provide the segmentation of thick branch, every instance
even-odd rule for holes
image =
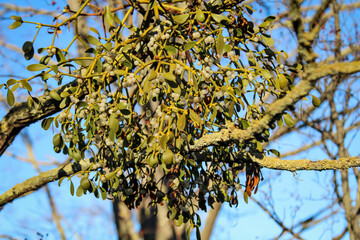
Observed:
[[[65,176],[69,176],[73,174],[84,170],[90,167],[91,163],[89,160],[85,160],[78,163],[72,163],[41,173],[37,176],[30,178],[19,184],[17,184],[9,190],[4,193],[0,196],[0,207],[1,209],[4,205],[25,194],[38,189],[46,184],[57,180]]]
[[[339,158],[338,160],[330,160],[328,159],[316,161],[312,161],[308,159],[296,160],[285,160],[273,157],[266,156],[261,159],[256,158],[252,158],[253,161],[257,163],[262,167],[275,170],[295,171],[306,170],[313,170],[317,171],[330,170],[343,170],[348,169],[354,167],[360,167],[360,157]]]
[[[12,143],[15,138],[20,132],[24,128],[34,123],[60,111],[60,101],[57,101],[49,96],[44,95],[37,98],[42,106],[29,108],[27,102],[23,102],[15,104],[0,122],[0,157],[4,152]],[[66,89],[76,84],[76,81],[75,81],[64,86],[55,89],[55,91],[60,93]]]

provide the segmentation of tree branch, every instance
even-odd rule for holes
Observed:
[[[90,159],[88,159],[78,162],[80,163],[72,163],[44,172],[43,172],[38,175],[28,179],[21,183],[16,185],[1,195],[0,196],[0,209],[6,204],[30,192],[38,189],[46,184],[57,180],[65,176],[69,176],[75,173],[88,169],[91,165]]]
[[[285,160],[273,157],[266,156],[262,159],[256,158],[252,158],[252,161],[258,163],[262,167],[275,170],[293,171],[308,170],[322,171],[325,170],[343,170],[354,167],[360,167],[360,157],[338,158],[340,159],[334,160],[328,159],[316,161],[312,161],[308,159],[294,160]]]

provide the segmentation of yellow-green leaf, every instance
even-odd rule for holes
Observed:
[[[243,195],[245,203],[248,204],[248,194],[244,191]]]
[[[173,20],[177,23],[182,24],[186,22],[189,16],[189,14],[183,14],[179,15],[173,16]]]
[[[165,79],[172,81],[176,81],[176,77],[173,73],[169,72],[165,72],[163,75]]]
[[[190,118],[197,123],[200,124],[202,123],[202,119],[201,118],[194,110],[190,109]]]
[[[23,80],[20,81],[24,88],[30,92],[32,91],[32,87],[31,86],[27,81]]]
[[[196,44],[197,43],[193,41],[191,42],[187,42],[184,46],[184,50],[186,51],[192,49]]]
[[[312,97],[312,103],[314,107],[319,107],[321,103],[321,100],[315,96],[311,94],[310,94]]]
[[[8,105],[13,106],[15,102],[15,98],[13,92],[9,89],[8,88],[7,95],[7,101]]]
[[[100,35],[100,34],[97,29],[93,28],[94,27],[89,27],[90,30],[98,35]]]
[[[61,101],[62,99],[58,93],[56,91],[52,90],[51,92],[50,90],[50,96],[54,99],[58,101]]]
[[[17,81],[14,79],[9,79],[8,81],[7,79],[6,85],[9,86],[10,86],[16,83]]]
[[[105,15],[104,13],[105,21],[106,23],[111,26],[113,24],[114,20],[113,15],[112,17],[111,11],[109,6],[105,6]]]
[[[269,46],[273,46],[274,45],[274,41],[270,36],[268,37],[264,35],[262,36],[264,43],[265,41],[265,44]]]
[[[217,14],[212,13],[211,15],[214,20],[219,23],[221,23],[223,21],[231,22],[231,20],[227,17],[223,15]]]
[[[72,181],[70,181],[70,192],[73,197],[74,194],[74,185]]]
[[[291,116],[292,115],[290,115],[287,113],[283,115],[284,120],[286,125],[289,127],[293,127],[295,124],[295,122]]]
[[[22,18],[18,16],[13,15],[9,18],[15,20],[17,22],[22,22]]]
[[[56,134],[53,138],[53,145],[55,146],[59,146],[61,142],[61,134],[59,133],[60,134]]]
[[[143,88],[144,93],[149,93],[149,92],[151,89],[151,81],[148,79],[146,79],[144,83]]]
[[[16,21],[14,22],[10,25],[8,27],[9,29],[13,29],[12,30],[17,28],[21,26],[22,24],[22,22]]]
[[[183,131],[185,129],[186,121],[186,115],[184,114],[182,115],[178,118],[177,125],[177,127],[179,131]]]
[[[225,42],[224,43],[224,38],[222,34],[222,31],[221,31],[218,36],[217,39],[216,45],[216,49],[217,53],[221,56],[223,54]]]
[[[41,122],[41,126],[44,130],[48,130],[51,125],[52,121],[53,123],[54,117],[50,117],[46,119],[45,119]]]
[[[275,149],[270,149],[270,153],[271,151],[275,156],[280,157],[280,155],[281,157],[280,152]]]
[[[200,10],[198,10],[195,17],[197,21],[202,22],[204,22],[206,19],[204,12]]]
[[[90,35],[87,36],[87,41],[91,44],[96,46],[100,46],[101,45],[100,41],[96,38]]]
[[[47,68],[47,66],[42,64],[31,64],[27,66],[27,70],[30,71],[40,71],[46,68]]]
[[[168,149],[163,153],[162,158],[162,162],[166,164],[167,165],[169,165],[173,163],[174,153],[169,149]]]
[[[176,48],[170,45],[166,45],[168,46],[165,46],[165,50],[172,54],[172,55],[176,55],[177,51]]]
[[[114,113],[110,115],[109,122],[109,126],[111,130],[115,133],[118,131],[119,127],[119,121],[117,119],[117,114]]]
[[[282,90],[286,88],[288,84],[288,81],[285,75],[283,74],[278,74],[278,78],[280,90],[281,88]]]
[[[84,193],[84,189],[80,186],[79,186],[76,191],[76,195],[77,197],[81,197]]]

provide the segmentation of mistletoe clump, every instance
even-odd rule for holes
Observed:
[[[127,10],[121,19],[115,9],[106,8],[101,11],[89,4],[87,0],[75,15],[68,9],[64,10],[72,14],[67,20],[52,25],[29,22],[15,16],[11,17],[16,21],[9,27],[16,28],[25,23],[36,24],[38,28],[49,27],[54,35],[51,45],[39,49],[38,53],[45,54],[39,64],[31,64],[26,68],[30,71],[42,71],[31,78],[20,80],[10,79],[5,85],[10,106],[14,104],[14,91],[18,88],[26,89],[29,93],[28,104],[30,108],[41,107],[41,101],[31,94],[31,80],[40,76],[45,84],[45,93],[59,104],[59,115],[45,119],[41,124],[46,131],[53,124],[59,131],[53,138],[54,152],[66,154],[77,162],[90,157],[92,162],[91,167],[85,171],[76,192],[77,196],[89,193],[106,198],[110,196],[121,199],[130,209],[139,206],[143,198],[150,197],[154,206],[165,203],[169,208],[170,215],[178,225],[190,220],[193,227],[199,227],[198,209],[205,210],[215,202],[228,202],[232,205],[238,205],[237,192],[243,184],[246,189],[244,193],[245,200],[257,186],[261,176],[259,166],[250,160],[253,156],[260,157],[272,150],[264,150],[261,145],[269,139],[269,130],[265,130],[246,142],[233,142],[225,139],[221,144],[200,145],[203,138],[224,129],[246,129],[266,113],[267,99],[281,98],[291,86],[292,78],[286,72],[294,69],[286,68],[284,62],[287,57],[285,52],[271,49],[274,42],[269,33],[274,17],[270,16],[257,26],[247,18],[254,10],[238,1],[175,1],[150,0],[146,1],[132,1],[121,8]],[[88,35],[85,42],[77,33],[66,49],[57,48],[55,35],[86,11],[102,14],[104,34],[100,34],[96,28],[91,27],[92,35]],[[88,48],[82,57],[70,57],[69,49],[78,40]],[[33,42],[26,42],[23,48],[26,60],[34,56]],[[278,115],[277,124],[282,125],[284,120],[289,125],[294,124],[289,114]],[[241,183],[239,173],[246,170],[246,182]],[[49,84],[54,81],[64,87],[50,89]],[[143,19],[134,21],[133,16],[139,16]],[[76,193],[71,181],[71,194]],[[67,85],[62,82],[74,80]],[[275,128],[276,121],[269,126]]]

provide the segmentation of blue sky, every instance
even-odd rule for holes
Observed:
[[[266,202],[266,196],[271,194],[272,201],[280,219],[289,227],[298,220],[305,219],[313,213],[331,203],[332,190],[331,186],[331,174],[326,172],[317,173],[313,172],[304,172],[294,173],[264,170],[265,183],[260,183],[259,193],[253,196],[258,200]],[[54,182],[49,185],[60,213],[65,218],[62,222],[69,239],[77,239],[77,234],[81,235],[83,239],[115,239],[115,230],[112,219],[112,207],[110,201],[98,200],[91,196],[71,197],[69,189],[69,183],[65,180],[60,188]],[[51,212],[45,191],[42,189],[37,192],[14,201],[13,204],[8,204],[0,213],[0,235],[5,234],[22,239],[39,239],[37,232],[48,235],[46,239],[60,239],[55,226],[51,219]],[[249,200],[249,205],[243,202],[240,195],[240,205],[236,208],[231,208],[224,204],[217,220],[212,239],[271,239],[282,231],[253,201]],[[0,160],[0,193],[36,174],[34,169],[29,163],[25,163],[3,154]],[[66,158],[53,152],[52,143],[52,130],[45,131],[40,127],[40,123],[36,123],[24,130],[32,140],[36,158],[41,161],[48,161],[52,158],[62,161]],[[23,59],[22,55],[0,48],[2,55],[0,55],[0,63],[3,73],[19,75],[25,77],[30,76],[24,69],[27,64],[37,62],[33,60],[27,62]],[[13,20],[0,19],[0,26],[1,35],[0,39],[21,47],[24,41],[32,40],[34,28],[26,26],[11,31],[7,27]],[[328,239],[342,230],[346,224],[342,218],[327,220],[319,226],[303,235],[304,239]],[[291,134],[285,139],[273,143],[272,147],[284,152],[298,147],[310,141],[296,134]],[[64,7],[65,1],[58,1],[53,7],[50,0],[26,1],[0,1],[0,3],[15,3],[21,5],[54,10]],[[283,46],[286,50],[294,45],[293,37],[274,30],[273,35],[277,46]],[[7,151],[20,156],[27,156],[27,149],[19,135]],[[326,158],[323,151],[318,148],[295,157],[299,158],[310,158],[314,160]],[[35,49],[49,44],[49,35],[43,30],[35,44]],[[350,154],[359,155],[358,145],[359,141],[358,135],[350,147]],[[64,30],[61,37],[68,40],[72,33]],[[36,21],[48,21],[53,19],[46,17],[36,17]],[[0,116],[4,116],[6,109],[6,105],[1,105]],[[0,83],[7,81],[7,77],[0,77]],[[202,213],[202,222],[205,223],[205,214]],[[260,19],[261,13],[256,13],[255,17]],[[50,167],[41,167],[43,172]],[[268,11],[277,11],[276,7]],[[289,239],[291,235],[286,235],[285,239]],[[1,95],[6,93],[1,89]],[[4,14],[8,17],[13,14]],[[254,9],[259,6],[255,4]],[[265,10],[262,14],[267,14]]]

